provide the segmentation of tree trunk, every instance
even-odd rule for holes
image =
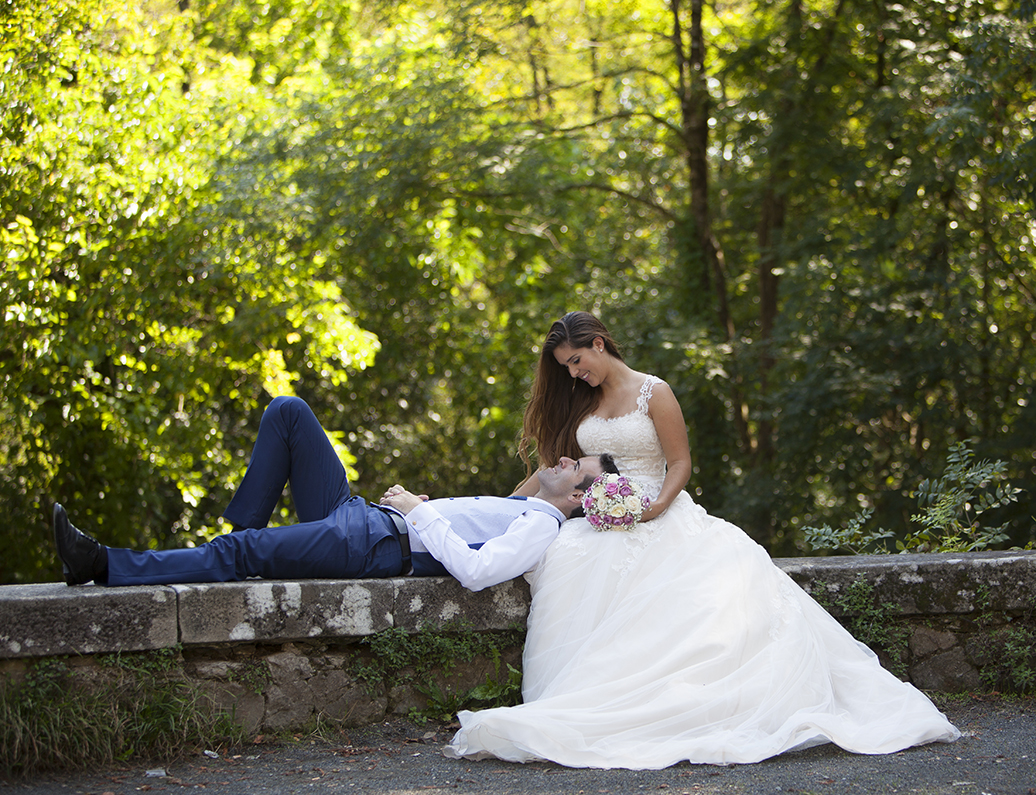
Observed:
[[[689,262],[698,264],[701,269],[695,279],[714,294],[716,321],[724,341],[733,342],[735,330],[729,307],[727,281],[723,252],[713,232],[709,202],[709,178],[708,153],[711,101],[706,80],[706,49],[702,24],[703,0],[690,0],[690,28],[684,29],[684,0],[670,0],[673,24],[672,41],[678,69],[678,89],[681,111],[681,126],[689,185],[689,219],[694,227],[689,237],[696,255],[688,258]],[[738,378],[734,375],[731,382],[735,424],[742,448],[747,450],[754,446],[749,429],[747,410]]]

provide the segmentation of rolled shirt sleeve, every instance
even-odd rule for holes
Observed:
[[[407,523],[428,552],[436,559],[468,590],[478,591],[522,575],[533,567],[558,535],[560,526],[558,519],[538,510],[529,510],[511,522],[504,533],[488,540],[479,549],[473,549],[452,529],[449,521],[427,503],[423,503],[406,514]]]

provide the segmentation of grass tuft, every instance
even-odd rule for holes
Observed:
[[[101,676],[80,676],[62,659],[39,660],[21,681],[0,683],[0,774],[6,777],[31,775],[48,770],[84,770],[136,758],[176,758],[197,747],[213,748],[243,741],[244,733],[230,714],[217,708],[199,688],[187,681],[179,665],[154,654],[145,653],[113,657],[100,669]]]

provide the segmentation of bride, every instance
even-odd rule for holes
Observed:
[[[606,327],[587,312],[572,312],[553,324],[544,344],[531,400],[526,412],[522,454],[528,460],[528,440],[534,440],[541,465],[549,465],[563,455],[613,453],[623,475],[638,480],[653,501],[633,531],[596,531],[586,519],[569,520],[538,566],[527,575],[533,595],[524,656],[523,705],[458,714],[462,726],[444,752],[453,758],[494,756],[509,761],[549,760],[571,767],[658,769],[682,762],[724,764],[757,762],[786,751],[831,742],[856,753],[882,754],[933,741],[951,742],[961,735],[921,692],[884,670],[873,655],[773,564],[766,552],[736,526],[708,514],[683,489],[692,471],[683,414],[671,389],[661,380],[628,368]],[[517,492],[536,490],[535,473]]]

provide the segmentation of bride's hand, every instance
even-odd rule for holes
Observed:
[[[640,520],[642,522],[649,521],[659,516],[665,512],[665,508],[653,502],[646,511],[645,510]]]

